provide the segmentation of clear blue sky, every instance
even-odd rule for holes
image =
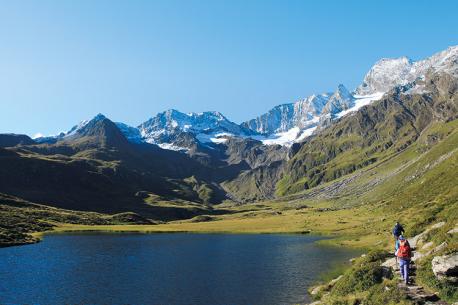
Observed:
[[[414,59],[421,59],[458,42],[458,1],[286,1],[252,0],[114,1],[81,0],[77,1],[0,1],[0,132],[53,134],[68,129],[73,125],[100,112],[115,121],[121,121],[135,126],[161,111],[171,108],[186,112],[216,110],[238,123],[263,113],[274,106],[316,93],[333,90],[340,82],[352,89],[356,87],[372,64],[380,58],[406,55]]]

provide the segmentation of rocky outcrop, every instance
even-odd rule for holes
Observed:
[[[418,246],[417,245],[424,241],[424,240],[429,232],[434,229],[437,229],[442,227],[447,223],[443,222],[440,222],[433,225],[429,228],[427,229],[423,232],[415,236],[409,240],[410,245],[414,248]]]
[[[434,257],[432,261],[432,268],[433,272],[438,279],[443,280],[450,281],[448,282],[458,283],[458,253],[454,253],[449,255],[439,256]]]

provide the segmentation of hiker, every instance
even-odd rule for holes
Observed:
[[[401,235],[400,235],[396,243],[396,250],[395,254],[398,259],[399,257],[399,263],[400,271],[402,279],[408,286],[409,282],[409,270],[412,254],[409,242]]]
[[[394,236],[397,241],[399,237],[400,236],[405,233],[403,226],[398,222],[396,222],[395,226],[394,226],[392,231],[393,235]]]
[[[395,225],[392,230],[392,233],[395,239],[395,251],[396,251],[398,246],[398,242],[399,236],[400,236],[405,233],[404,230],[403,226],[397,221],[395,224]],[[397,263],[397,257],[395,254],[396,260]]]

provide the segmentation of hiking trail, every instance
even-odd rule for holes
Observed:
[[[416,273],[417,269],[415,261],[425,256],[438,251],[443,247],[443,243],[434,249],[429,251],[425,254],[418,251],[417,249],[417,245],[429,231],[442,227],[445,223],[441,222],[434,225],[430,228],[414,237],[410,240],[410,244],[412,251],[412,258],[410,266],[409,276],[410,282],[407,286],[402,279],[398,263],[396,257],[388,258],[382,265],[383,267],[392,268],[392,269],[399,279],[398,287],[402,292],[406,294],[408,299],[412,301],[417,305],[431,305],[435,304],[440,305],[450,305],[447,301],[441,300],[437,293],[426,290],[423,286],[417,285],[416,280]]]

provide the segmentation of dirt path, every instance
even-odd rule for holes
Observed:
[[[407,298],[412,301],[417,305],[450,305],[450,304],[440,299],[440,298],[436,293],[432,293],[426,290],[423,286],[417,285],[416,280],[416,271],[417,269],[414,261],[411,262],[410,270],[409,274],[410,282],[408,286],[402,281],[400,271],[395,258],[390,258],[382,265],[386,267],[391,267],[399,278],[398,288],[407,295]],[[414,258],[417,253],[415,249],[413,252]]]

